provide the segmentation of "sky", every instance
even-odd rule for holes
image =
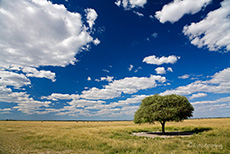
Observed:
[[[176,94],[186,96],[195,109],[193,113],[193,118],[218,117],[230,117],[230,0],[16,0],[0,0],[0,119],[31,120],[132,120],[135,112],[144,98],[153,94],[165,95]]]

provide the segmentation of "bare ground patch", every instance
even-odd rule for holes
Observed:
[[[164,134],[161,133],[163,132],[144,132],[132,133],[132,135],[136,136],[140,136],[153,138],[158,137],[163,138],[178,137],[189,137],[193,135],[195,133],[193,132],[181,132],[177,131],[179,132],[167,132]]]

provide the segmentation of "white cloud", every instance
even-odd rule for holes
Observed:
[[[199,80],[187,85],[183,86],[181,86],[173,90],[167,90],[164,92],[160,94],[162,95],[176,94],[183,95],[188,95],[199,92],[216,93],[230,93],[230,77],[229,79],[230,73],[230,68],[227,68],[215,74],[212,78],[212,79],[205,81],[199,81]]]
[[[125,10],[129,10],[133,8],[144,7],[144,6],[147,2],[147,0],[117,0],[115,3],[116,5],[120,7],[120,6],[124,7]]]
[[[209,82],[214,84],[223,83],[228,84],[226,83],[230,82],[230,68],[227,68],[223,70],[214,74],[212,77],[212,78]]]
[[[151,19],[155,19],[153,15],[149,15],[150,20]]]
[[[121,0],[117,0],[115,3],[116,5],[120,7],[121,5]]]
[[[11,110],[11,108],[3,108],[5,109],[0,109],[0,114],[9,114]]]
[[[92,31],[92,27],[96,18],[95,12],[91,8],[92,17],[88,11],[87,17],[87,21],[90,27],[83,25],[82,18],[79,13],[72,13],[67,10],[64,5],[52,4],[52,2],[45,0],[22,0],[13,2],[6,0],[2,0],[0,3],[0,56],[0,102],[16,103],[19,104],[13,108],[28,114],[37,113],[42,114],[41,107],[47,108],[51,102],[47,101],[35,101],[30,95],[25,92],[21,92],[25,86],[32,85],[28,77],[48,78],[54,82],[55,80],[55,73],[44,70],[38,70],[38,67],[43,66],[59,66],[64,67],[70,64],[74,64],[76,61],[75,56],[83,49],[89,48],[89,43],[93,42],[96,46],[101,42],[97,39],[94,40],[91,36]],[[57,100],[66,98],[77,99],[78,95],[52,94],[49,99],[52,100]],[[19,89],[19,92],[13,92],[9,86],[15,89]]]
[[[26,76],[29,77],[45,78],[52,80],[54,82],[56,81],[55,76],[56,76],[55,73],[54,73],[50,71],[41,70],[39,71],[35,68],[30,67],[26,67],[21,70],[25,73],[26,73]]]
[[[94,45],[99,45],[100,44],[100,40],[97,38],[93,41]]]
[[[97,20],[98,15],[94,9],[89,8],[84,11],[88,14],[86,14],[87,22],[88,23],[90,28],[92,28],[95,23],[96,18]]]
[[[198,94],[194,94],[188,98],[191,100],[196,99],[194,98],[206,97],[208,95],[205,93],[196,93]]]
[[[220,98],[216,100],[208,101],[199,101],[190,103],[194,106],[195,109],[194,116],[199,117],[228,117],[230,116],[229,112],[230,106],[229,100],[230,102],[230,97],[223,97],[225,98]]]
[[[11,88],[17,89],[19,90],[23,90],[23,87],[31,84],[30,80],[23,74],[20,74],[16,73],[1,69],[0,72],[0,102],[14,103],[18,103],[19,104],[15,107],[20,108],[22,112],[27,113],[31,113],[31,110],[45,105],[50,104],[47,102],[43,102],[36,101],[32,98],[28,97],[30,96],[24,92],[13,92]],[[28,108],[28,106],[32,107],[30,111]],[[27,108],[27,109],[23,110],[23,108]]]
[[[151,36],[146,38],[149,42],[151,38],[155,38],[153,39],[157,38],[158,34],[158,33],[155,32],[151,34]]]
[[[86,99],[110,99],[118,97],[122,94],[120,93],[131,94],[136,93],[137,91],[155,87],[158,85],[157,82],[164,83],[166,80],[166,78],[164,77],[152,75],[149,78],[145,77],[127,77],[123,79],[117,80],[115,80],[107,85],[105,85],[103,89],[99,89],[95,87],[85,91],[84,90],[80,96],[80,97]]]
[[[221,98],[213,101],[199,101],[191,103],[192,105],[203,104],[211,104],[224,103],[229,103],[230,101],[230,97],[223,97],[225,98]]]
[[[137,73],[140,69],[141,71],[142,67],[138,67],[134,72]]]
[[[12,90],[10,88],[4,89],[0,87],[0,102],[15,103],[17,103],[17,106],[14,106],[13,109],[16,110],[20,111],[24,113],[30,114],[34,114],[36,111],[40,110],[40,107],[49,107],[49,103],[50,104],[52,103],[49,101],[37,101],[33,99],[30,95],[26,94],[26,92],[12,92]]]
[[[103,81],[112,82],[114,78],[113,76],[109,76],[105,77],[101,77],[100,79],[96,79],[94,80],[98,82]]]
[[[71,105],[75,107],[79,107],[84,108],[84,107],[98,105],[105,104],[105,101],[99,101],[101,100],[96,101],[88,100],[81,99],[79,100],[74,100],[68,103]]]
[[[91,77],[88,77],[87,80],[90,81],[91,81]]]
[[[5,87],[9,86],[13,86],[14,88],[19,89],[23,87],[24,86],[30,85],[31,83],[30,81],[24,74],[20,74],[8,71],[0,70],[0,87],[4,86]]]
[[[96,112],[95,111],[94,116],[96,115],[110,117],[116,117],[124,115],[127,117],[127,115],[130,115],[132,118],[135,112],[139,107],[139,105],[134,105],[141,103],[141,101],[148,95],[135,95],[130,98],[125,99],[127,100],[122,100],[115,102],[113,102],[109,104],[98,104],[100,103],[90,106],[89,106],[84,109],[93,109],[100,110]]]
[[[186,74],[182,76],[177,77],[180,79],[186,79],[190,77],[190,75]]]
[[[165,77],[158,76],[152,75],[149,78],[145,77],[127,77],[123,79],[118,80],[114,80],[113,82],[108,85],[105,86],[106,89],[114,89],[118,91],[120,91],[127,94],[132,94],[140,90],[156,87],[157,85],[157,81],[162,83],[166,81]]]
[[[157,34],[156,32],[152,34],[151,37],[156,38],[157,38],[158,34],[158,32]]]
[[[131,8],[138,7],[144,7],[144,6],[147,2],[147,0],[129,0],[130,5],[131,3]]]
[[[101,81],[105,81],[112,82],[114,78],[113,76],[108,76],[106,77],[101,77]]]
[[[130,72],[132,70],[134,66],[130,64],[129,68],[128,69]]]
[[[176,22],[177,21],[181,18],[186,14],[194,14],[198,12],[203,8],[207,6],[211,1],[212,0],[174,0],[174,1],[168,4],[164,5],[161,11],[157,11],[155,14],[155,17],[162,23],[164,23],[168,21],[172,23]]]
[[[173,72],[173,70],[170,66],[169,68],[168,66],[167,71],[172,72]]]
[[[13,2],[6,0],[2,0],[0,3],[0,22],[1,20],[0,29],[0,65],[10,65],[14,64],[20,66],[31,66],[35,67],[44,66],[65,66],[76,61],[75,56],[83,46],[93,41],[93,39],[87,29],[87,27],[82,24],[81,15],[77,13],[71,13],[62,5],[53,4],[49,1],[43,0],[22,0]]]
[[[124,106],[126,107],[119,108],[115,108],[103,109],[97,112],[95,115],[98,115],[102,117],[110,117],[114,118],[114,117],[118,118],[119,117],[123,119],[125,117],[130,116],[128,117],[133,118],[133,116],[135,112],[139,107],[140,106]]]
[[[150,64],[160,65],[165,64],[163,63],[167,64],[171,63],[172,64],[176,63],[179,58],[180,60],[180,57],[179,56],[171,55],[168,57],[164,57],[164,56],[159,58],[154,55],[146,57],[143,59],[143,62],[147,62],[145,63]]]
[[[136,11],[133,11],[133,13],[134,13],[140,17],[144,17],[144,14]]]
[[[40,98],[43,99],[56,101],[60,100],[64,100],[79,99],[80,98],[78,94],[70,94],[72,95],[68,94],[54,93],[53,93],[49,96],[44,96]]]
[[[156,73],[159,74],[166,74],[165,68],[163,67],[159,67],[155,69]]]
[[[108,73],[109,73],[109,70],[105,69],[101,70]]]
[[[121,95],[121,92],[118,91],[114,89],[99,89],[95,87],[92,88],[88,90],[82,91],[82,94],[80,96],[81,98],[94,100],[101,99],[110,99],[118,97]]]
[[[46,108],[45,111],[41,112],[36,111],[36,113],[40,114],[45,113],[55,113],[58,115],[62,115],[77,116],[82,115],[90,117],[93,116],[98,116],[105,117],[103,116],[110,117],[114,117],[125,116],[129,115],[132,118],[135,112],[139,107],[139,103],[148,95],[134,95],[130,98],[128,98],[124,100],[119,100],[119,101],[108,104],[107,105],[105,101],[97,100],[75,99],[74,99],[67,103],[70,105],[64,107],[60,109],[56,109]],[[58,94],[58,95],[62,96],[62,94]],[[83,109],[78,109],[81,108]]]
[[[17,65],[12,64],[12,65],[7,64],[9,65],[5,64],[3,65],[1,65],[0,68],[2,70],[15,71],[20,71],[21,69],[21,67]]]
[[[131,104],[134,104],[141,103],[142,100],[146,97],[148,96],[146,95],[135,95],[130,98],[125,99],[127,100],[121,100],[117,102],[114,102],[107,105],[110,107],[119,107],[117,106],[121,107],[128,106]]]
[[[183,30],[183,33],[188,36],[191,41],[192,44],[198,46],[199,48],[203,47],[207,47],[210,51],[217,51],[223,48],[225,52],[230,51],[230,22],[229,18],[230,14],[230,8],[229,10],[230,5],[230,1],[228,0],[223,0],[225,1],[221,2],[221,6],[219,9],[209,12],[205,19],[197,23],[193,23],[189,26],[185,26]]]

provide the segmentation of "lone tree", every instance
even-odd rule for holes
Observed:
[[[162,134],[165,134],[165,123],[168,121],[174,121],[178,122],[193,116],[192,113],[194,110],[193,106],[191,105],[186,97],[178,95],[173,94],[171,95],[161,96],[156,94],[151,96],[144,98],[139,108],[135,113],[134,118],[134,122],[137,123],[155,123],[153,122],[158,121],[161,123],[162,127]]]

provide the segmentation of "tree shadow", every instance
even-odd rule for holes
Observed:
[[[195,134],[200,133],[205,131],[209,131],[213,129],[210,127],[206,127],[196,128],[198,127],[195,128],[190,132],[197,133]]]
[[[169,132],[165,132],[164,134],[161,132],[149,132],[146,134],[152,134],[162,136],[160,135],[175,136],[188,136],[199,133],[206,131],[212,130],[212,128],[208,127],[204,127],[206,128],[195,128],[190,131],[179,131]]]

